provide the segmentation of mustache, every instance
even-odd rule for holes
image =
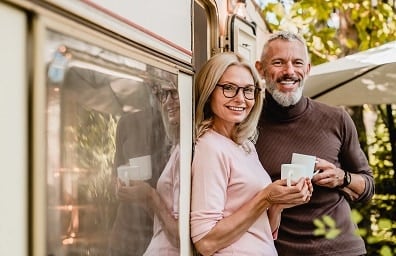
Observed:
[[[300,82],[301,80],[301,79],[295,76],[285,75],[284,75],[280,77],[275,81],[279,83],[286,80],[297,82]]]

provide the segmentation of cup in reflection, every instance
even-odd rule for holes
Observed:
[[[117,170],[118,178],[124,183],[127,185],[129,184],[129,180],[141,180],[145,181],[151,179],[151,169],[144,168],[140,166],[122,165],[117,168]]]

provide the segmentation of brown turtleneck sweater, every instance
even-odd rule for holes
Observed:
[[[359,201],[367,201],[374,195],[374,179],[366,158],[360,147],[355,126],[347,112],[340,108],[328,106],[304,97],[295,105],[287,108],[279,106],[267,91],[259,126],[259,135],[256,147],[261,162],[273,180],[280,179],[280,166],[284,163],[290,163],[293,152],[317,156],[334,164],[341,169],[360,174],[364,177],[366,184],[364,193],[360,196]],[[314,185],[314,192],[309,203],[283,210],[278,237],[275,243],[280,256],[319,255],[330,255],[345,256],[362,255],[366,253],[364,242],[361,238],[355,235],[355,226],[351,221],[351,213],[349,203],[338,189],[331,189]],[[330,215],[336,222],[337,227],[342,232],[334,239],[330,240],[320,236],[313,236],[314,227],[313,220],[317,218],[321,218],[325,215]]]

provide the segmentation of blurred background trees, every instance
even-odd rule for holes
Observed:
[[[270,31],[287,30],[302,34],[307,42],[311,58],[312,65],[316,65],[333,60],[396,40],[396,1],[364,0],[343,0],[321,1],[313,0],[291,1],[265,1],[260,1],[264,16]],[[374,174],[376,185],[376,194],[370,204],[353,204],[355,220],[359,224],[360,233],[364,238],[369,256],[379,255],[383,256],[396,255],[396,196],[395,192],[396,184],[395,167],[396,159],[396,131],[395,126],[396,104],[386,105],[369,105],[348,107],[349,112],[354,120],[358,130],[362,148],[367,155]]]

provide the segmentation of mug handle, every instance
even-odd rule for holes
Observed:
[[[291,185],[291,180],[293,172],[292,174],[292,172],[294,171],[290,170],[288,171],[287,180],[287,186],[290,187]]]

